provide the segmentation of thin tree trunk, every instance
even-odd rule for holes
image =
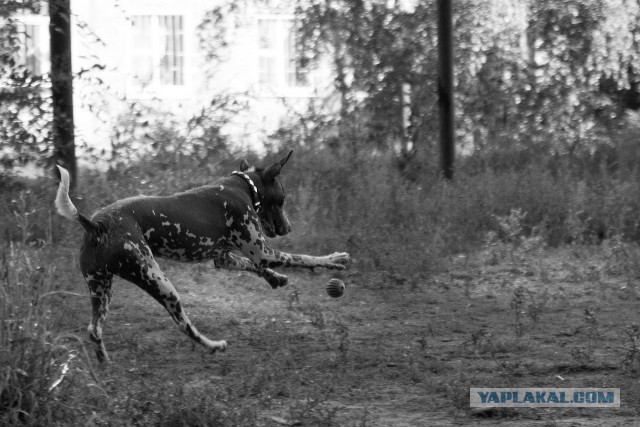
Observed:
[[[70,12],[70,0],[51,0],[49,4],[49,13],[50,21],[49,25],[50,41],[52,97],[53,111],[53,122],[54,156],[55,161],[69,170],[72,177],[77,177],[77,166],[75,152],[73,104]],[[75,190],[76,179],[71,179],[72,190]]]
[[[443,174],[446,179],[453,180],[455,149],[455,139],[453,89],[452,15],[451,0],[438,0],[438,31],[439,35],[438,39],[439,55],[439,94],[441,141],[441,158]]]

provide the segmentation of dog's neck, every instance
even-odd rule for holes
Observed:
[[[261,206],[259,193],[257,187],[249,175],[241,171],[233,171],[231,175],[235,175],[240,177],[244,179],[248,183],[251,190],[251,197],[255,211],[259,213]]]

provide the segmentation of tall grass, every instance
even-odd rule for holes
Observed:
[[[294,240],[310,249],[319,251],[348,249],[362,268],[398,272],[409,275],[438,268],[443,257],[460,252],[475,251],[485,240],[488,232],[493,232],[502,237],[498,219],[515,210],[522,212],[523,234],[539,236],[549,246],[573,243],[593,243],[615,235],[627,240],[637,240],[640,236],[640,185],[637,181],[620,179],[604,170],[588,177],[575,175],[567,171],[551,170],[542,165],[532,164],[517,170],[494,171],[489,169],[469,173],[462,167],[453,183],[437,178],[437,171],[416,181],[405,181],[399,174],[394,163],[383,157],[361,159],[357,162],[316,153],[300,153],[283,177],[291,201],[287,208],[298,231]]]
[[[91,388],[99,389],[91,372],[82,343],[75,335],[59,332],[59,321],[69,310],[64,308],[65,303],[61,296],[73,296],[68,292],[61,290],[56,282],[58,275],[54,257],[49,250],[27,246],[20,243],[13,243],[0,249],[0,425],[64,425],[82,413],[82,406],[86,399],[74,400],[76,396],[88,396],[96,393]]]

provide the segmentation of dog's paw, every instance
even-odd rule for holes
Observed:
[[[347,264],[351,261],[351,256],[347,253],[341,252],[338,252],[328,255],[328,264],[327,268],[341,270],[345,269]]]
[[[95,349],[95,353],[99,363],[108,363],[111,361],[110,360],[106,351],[106,350],[99,348]]]
[[[212,353],[214,353],[217,351],[223,352],[226,351],[227,346],[227,342],[225,340],[221,340],[219,341],[213,341],[212,344],[211,348],[210,348]]]
[[[278,287],[282,287],[288,285],[288,276],[280,274],[270,269],[265,269],[263,275],[264,277],[273,289],[277,289]]]

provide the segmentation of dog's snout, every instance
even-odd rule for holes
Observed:
[[[288,234],[292,231],[292,227],[289,225],[285,225],[287,226],[280,227],[277,234],[281,236],[287,235]]]
[[[288,234],[292,231],[292,227],[285,213],[283,212],[282,211],[281,220],[278,229],[278,234],[281,236]]]

